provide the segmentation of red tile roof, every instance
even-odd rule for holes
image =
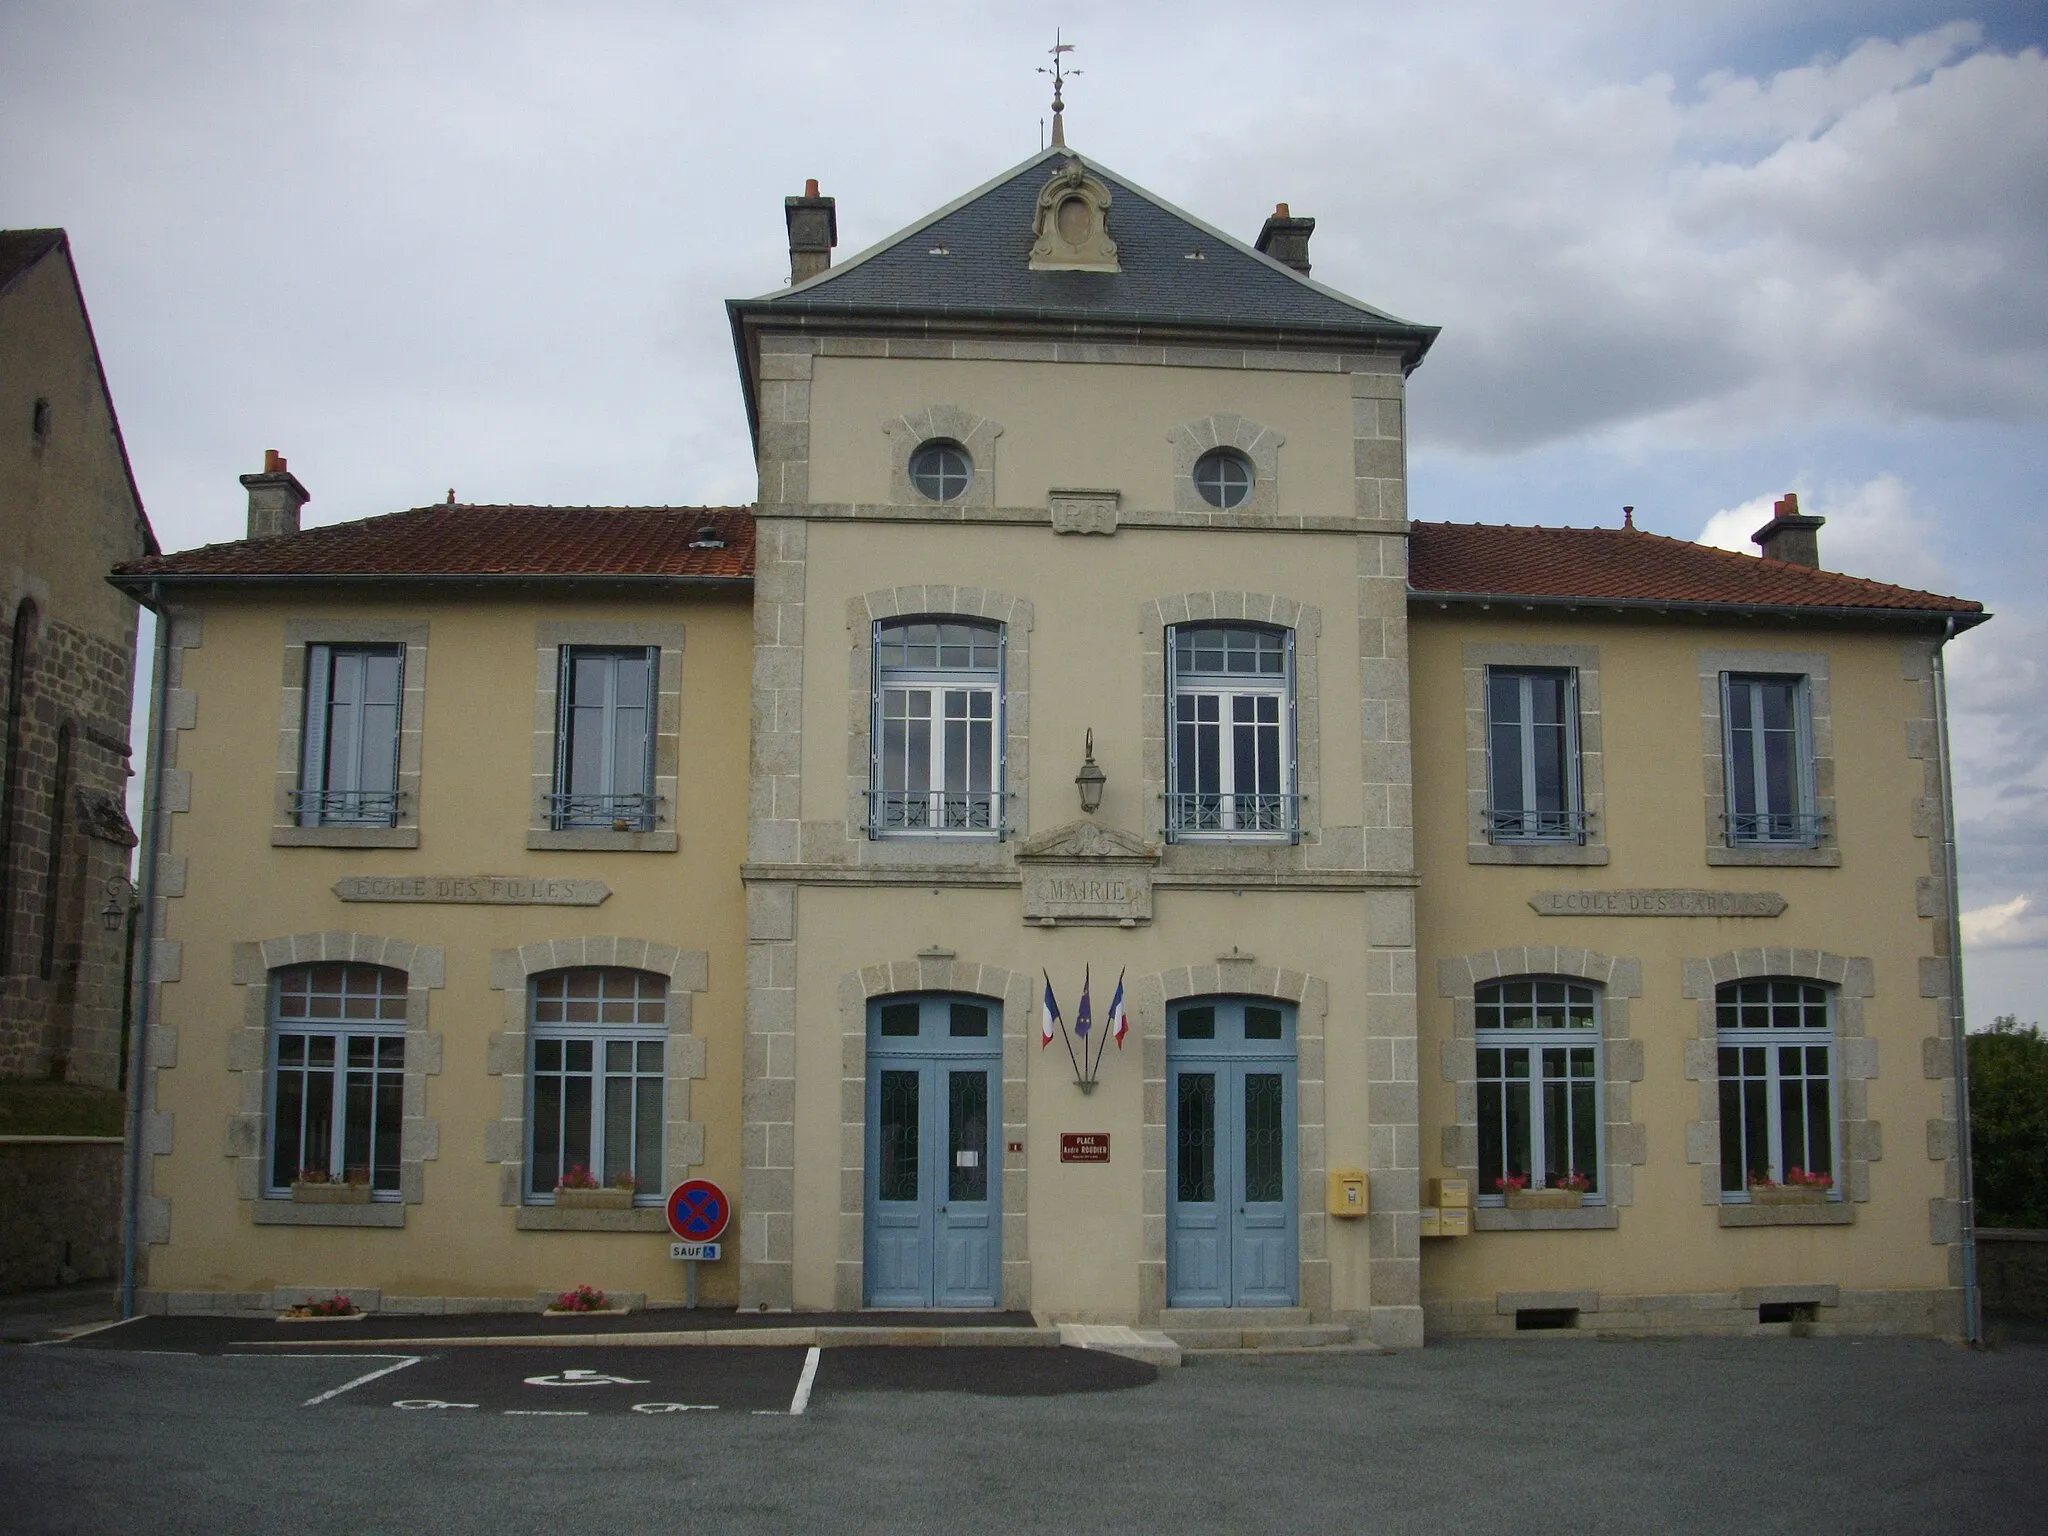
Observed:
[[[1411,524],[1408,582],[1413,593],[1434,595],[1618,602],[1633,605],[1691,605],[1971,616],[1973,624],[1983,617],[1982,604],[1771,559],[1750,556],[1631,529],[1491,526],[1418,522]]]
[[[147,578],[429,577],[649,577],[744,581],[754,574],[754,523],[750,509],[723,507],[595,508],[442,504],[260,540],[242,540],[131,562],[116,569],[126,586]],[[717,547],[698,547],[707,528]]]

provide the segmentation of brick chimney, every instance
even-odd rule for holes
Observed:
[[[1309,242],[1315,227],[1314,218],[1300,218],[1292,216],[1287,203],[1277,203],[1274,212],[1265,222],[1256,241],[1255,249],[1307,276],[1311,269],[1308,252]]]
[[[828,269],[831,264],[831,253],[837,242],[835,198],[820,195],[818,179],[807,179],[803,196],[785,198],[785,215],[788,232],[791,267],[790,285],[798,284]]]
[[[1752,541],[1758,545],[1764,558],[1819,568],[1817,530],[1824,526],[1826,518],[1799,513],[1797,494],[1788,492],[1775,503],[1772,520],[1752,535]]]
[[[275,450],[265,450],[264,467],[262,473],[239,476],[248,493],[247,538],[252,540],[272,538],[299,532],[301,508],[310,499],[308,492],[288,470],[286,459]]]

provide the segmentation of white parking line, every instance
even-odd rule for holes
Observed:
[[[805,1412],[810,1398],[821,1358],[821,1347],[813,1345],[809,1348],[801,1376],[788,1411],[791,1416],[800,1416]]]
[[[359,1386],[409,1367],[424,1358],[420,1356],[404,1356],[397,1359],[396,1363],[366,1374],[308,1400],[301,1406],[312,1407],[337,1397]],[[372,1358],[392,1358],[388,1356],[372,1356]],[[312,1358],[336,1358],[320,1356]],[[351,1356],[358,1359],[363,1356]]]

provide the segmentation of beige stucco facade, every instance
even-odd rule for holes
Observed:
[[[1579,1230],[1505,1230],[1517,1213],[1479,1211],[1473,1237],[1425,1243],[1422,1290],[1433,1333],[1511,1330],[1517,1307],[1578,1307],[1584,1326],[1631,1329],[1755,1323],[1756,1292],[1801,1302],[1823,1297],[1822,1325],[1952,1331],[1959,1326],[1951,1044],[1945,1032],[1946,953],[1928,639],[1847,629],[1531,616],[1422,609],[1412,625],[1418,840],[1425,877],[1419,901],[1423,1121],[1427,1174],[1472,1176],[1473,982],[1520,973],[1592,979],[1605,994],[1607,1204]],[[1736,1228],[1720,1195],[1713,1056],[1713,985],[1739,976],[1810,976],[1835,988],[1843,1201],[1775,1217],[1800,1224]],[[1600,756],[1605,792],[1599,865],[1474,863],[1467,786],[1485,770],[1476,674],[1488,662],[1579,666],[1585,751]],[[1776,852],[1774,864],[1726,865],[1710,799],[1721,752],[1716,674],[1797,668],[1815,680],[1815,758],[1834,821],[1820,850]],[[1530,898],[1554,890],[1773,892],[1785,898],[1778,916],[1709,917],[1538,915]]]
[[[408,602],[361,590],[187,597],[174,605],[162,927],[152,950],[157,996],[145,1119],[148,1306],[230,1307],[239,1298],[349,1289],[391,1308],[489,1302],[530,1309],[537,1294],[589,1283],[626,1296],[682,1300],[685,1266],[670,1262],[661,1211],[561,1212],[520,1203],[528,976],[567,966],[621,966],[669,978],[665,1174],[736,1184],[742,951],[737,867],[744,844],[744,694],[749,625],[744,599],[534,593]],[[337,959],[404,971],[408,1000],[402,1200],[349,1208],[262,1198],[268,976],[280,966]],[[552,646],[564,640],[657,645],[662,649],[660,766],[687,788],[665,807],[656,848],[534,848],[534,766],[551,713]],[[277,806],[302,716],[305,642],[396,637],[406,642],[407,731],[400,762],[418,789],[395,829],[326,829],[334,846],[298,846]],[[598,905],[478,904],[473,887],[449,901],[341,900],[335,885],[354,877],[490,876],[522,882],[599,881],[610,891]],[[706,1265],[702,1298],[732,1300],[731,1266]]]

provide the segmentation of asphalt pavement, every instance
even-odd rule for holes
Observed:
[[[1419,1353],[1214,1363],[1161,1374],[1070,1349],[822,1350],[802,1413],[792,1411],[811,1351],[758,1347],[457,1348],[421,1357],[244,1349],[210,1356],[56,1346],[0,1348],[0,1527],[10,1532],[248,1532],[791,1531],[1230,1531],[1687,1532],[2042,1531],[2041,1471],[2048,1466],[2048,1350],[2022,1346],[1981,1353],[1915,1340],[1696,1340],[1612,1342],[1535,1338],[1439,1345]]]

